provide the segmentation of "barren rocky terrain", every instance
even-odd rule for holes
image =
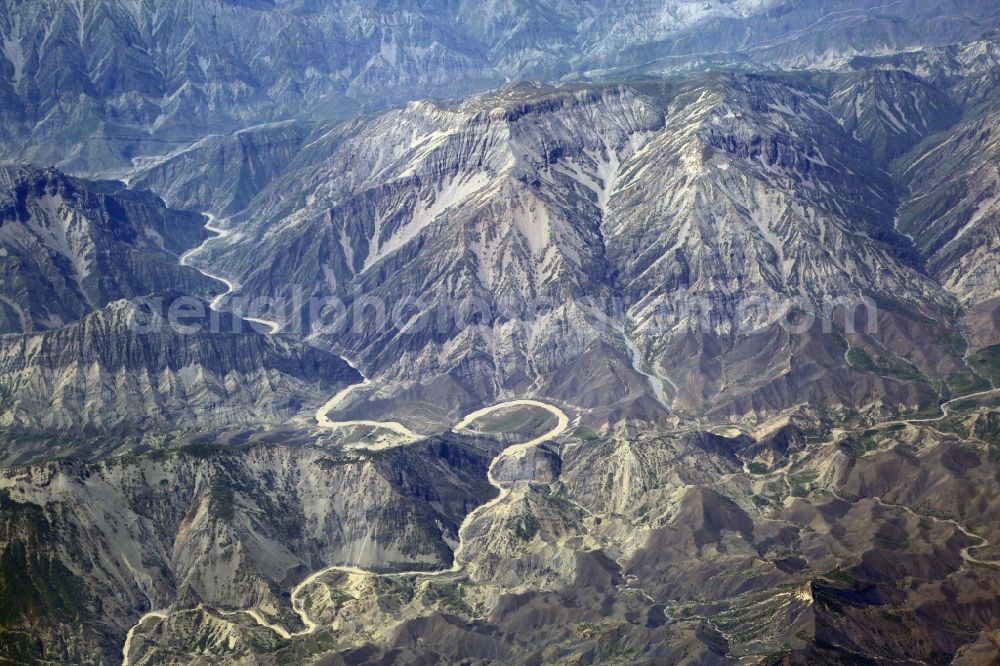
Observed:
[[[0,662],[15,664],[980,664],[1000,663],[1000,61],[1000,12],[985,0],[860,0],[365,2],[350,0],[28,0],[0,0],[0,552]]]

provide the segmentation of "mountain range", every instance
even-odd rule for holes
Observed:
[[[902,0],[874,6],[869,0],[822,0],[805,3],[786,0],[633,0],[626,3],[492,0],[485,4],[447,1],[374,3],[364,0],[277,0],[186,2],[118,0],[83,2],[5,0],[0,15],[0,84],[5,102],[0,108],[6,157],[63,164],[92,172],[111,170],[138,155],[160,154],[218,131],[289,118],[340,118],[357,111],[422,98],[461,95],[523,78],[580,80],[699,69],[720,64],[741,67],[804,67],[840,63],[856,55],[877,55],[978,40],[1000,27],[991,4],[976,0]]]
[[[0,661],[21,664],[491,664],[993,664],[1000,658],[1000,393],[1000,11],[986,0],[725,0],[534,1],[186,0],[0,1],[0,519]]]

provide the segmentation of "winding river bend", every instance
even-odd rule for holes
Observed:
[[[366,378],[362,383],[349,386],[336,394],[316,412],[315,418],[318,425],[323,428],[332,429],[356,426],[364,426],[389,430],[400,436],[403,444],[420,440],[422,437],[400,423],[368,420],[334,421],[329,418],[329,413],[338,408],[353,391],[371,386],[372,382]]]
[[[334,565],[315,572],[298,584],[291,592],[292,607],[305,628],[296,632],[290,632],[285,628],[267,623],[257,610],[239,611],[249,615],[260,625],[271,629],[286,639],[313,633],[318,627],[304,608],[301,596],[303,591],[315,581],[326,574],[336,572],[385,577],[437,577],[461,571],[463,564],[461,558],[465,542],[463,536],[466,529],[479,515],[503,501],[510,494],[510,489],[500,484],[493,472],[498,463],[505,458],[519,455],[560,435],[569,427],[569,418],[562,410],[550,404],[534,400],[513,400],[481,409],[469,414],[450,430],[454,432],[464,430],[475,421],[495,411],[520,406],[532,406],[544,409],[556,416],[557,422],[553,428],[543,435],[527,442],[508,446],[493,459],[488,469],[487,477],[490,484],[499,491],[495,498],[471,511],[464,519],[458,529],[458,544],[453,553],[453,562],[450,568],[434,571],[420,570],[385,573],[372,572],[361,568],[343,565]],[[338,422],[330,422],[335,427],[341,427]],[[321,421],[317,413],[317,421],[325,428]],[[370,422],[383,427],[379,422]],[[350,425],[357,422],[344,422]]]
[[[335,565],[314,572],[291,590],[290,596],[293,610],[299,618],[304,628],[298,631],[290,631],[282,626],[268,622],[257,608],[223,612],[227,616],[245,614],[260,626],[270,629],[285,640],[313,633],[319,627],[305,609],[301,593],[317,580],[328,573],[339,572],[360,575],[386,577],[437,577],[460,572],[463,566],[461,557],[465,543],[463,535],[467,528],[479,515],[505,500],[511,491],[496,479],[494,470],[499,462],[508,457],[519,456],[565,432],[571,423],[569,417],[558,407],[542,401],[530,399],[520,399],[500,403],[471,412],[450,429],[453,433],[466,430],[476,421],[496,411],[522,406],[534,407],[546,410],[556,417],[557,422],[551,430],[529,441],[508,446],[491,461],[487,474],[488,482],[498,490],[499,495],[468,513],[458,529],[458,544],[454,550],[452,566],[438,571],[417,570],[388,573],[373,572],[353,566]],[[391,430],[404,438],[403,444],[424,438],[398,423],[375,421],[332,421],[328,414],[341,405],[352,391],[371,385],[371,381],[366,378],[363,383],[350,386],[335,395],[317,411],[315,418],[318,426],[327,430],[361,425]],[[214,226],[214,216],[206,213],[209,218],[206,228],[217,234],[181,256],[180,263],[194,268],[203,274],[226,284],[227,291],[213,299],[209,307],[218,311],[226,297],[238,288],[228,279],[208,272],[189,263],[190,258],[204,251],[207,244],[228,236],[230,232]],[[123,649],[123,666],[131,666],[129,654],[136,631],[148,620],[164,621],[174,610],[154,610],[143,615],[127,634]],[[270,335],[278,332],[281,328],[279,323],[268,320],[245,318],[243,319],[270,326]]]
[[[299,617],[304,628],[298,631],[290,631],[283,626],[267,622],[262,613],[255,608],[221,613],[227,615],[245,614],[261,626],[270,629],[283,638],[288,639],[313,633],[319,628],[305,609],[302,597],[302,592],[318,579],[329,573],[339,572],[360,575],[387,577],[437,577],[462,571],[463,563],[461,557],[465,543],[463,536],[466,529],[479,515],[505,500],[510,493],[510,488],[501,484],[494,475],[494,470],[498,463],[508,457],[520,455],[560,435],[568,429],[570,422],[568,416],[558,407],[541,401],[524,399],[505,402],[478,410],[467,415],[450,430],[454,432],[465,430],[475,421],[496,411],[519,406],[531,406],[547,410],[557,418],[557,423],[550,431],[529,441],[508,446],[493,459],[488,469],[487,478],[490,484],[499,491],[495,498],[481,505],[469,513],[458,528],[458,544],[453,553],[452,567],[435,571],[419,570],[388,573],[373,572],[361,568],[344,565],[335,565],[316,571],[293,588],[290,595],[293,610]],[[326,428],[335,428],[361,424],[379,427],[390,427],[386,423],[374,421],[333,422],[328,419],[324,408],[332,403],[336,406],[345,396],[338,394],[317,413],[317,425]],[[148,620],[163,620],[169,618],[170,610],[156,610],[146,614],[129,630],[123,649],[123,666],[130,666],[129,653],[135,631]],[[344,391],[363,385],[357,384]],[[418,435],[410,434],[419,439]]]
[[[208,218],[205,229],[216,234],[204,241],[198,246],[183,253],[178,261],[181,265],[195,269],[207,277],[223,283],[226,287],[226,291],[216,296],[209,304],[212,310],[219,311],[226,298],[238,290],[238,285],[229,279],[211,272],[191,263],[191,258],[205,252],[210,244],[224,239],[231,235],[231,231],[215,225],[216,217],[211,213],[206,212],[202,214]],[[280,331],[282,326],[279,322],[260,318],[247,317],[240,315],[245,320],[269,327],[268,334],[274,334]]]

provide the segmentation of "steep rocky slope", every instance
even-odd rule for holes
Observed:
[[[20,332],[56,328],[80,317],[113,301],[171,288],[206,294],[218,286],[195,270],[178,265],[179,254],[207,237],[202,216],[166,208],[161,200],[147,192],[124,191],[119,184],[84,181],[68,177],[56,170],[17,166],[0,166],[0,332]]]
[[[483,396],[527,386],[592,349],[622,344],[620,336],[602,330],[601,314],[610,308],[614,286],[599,237],[600,211],[594,192],[582,185],[574,174],[546,173],[552,185],[540,188],[538,169],[548,161],[600,153],[607,146],[632,151],[644,134],[662,123],[662,114],[624,87],[584,89],[551,96],[529,87],[506,90],[497,97],[470,100],[455,110],[424,103],[334,130],[313,143],[291,171],[258,197],[259,202],[232,223],[243,238],[217,260],[240,279],[245,291],[291,302],[298,288],[307,297],[342,299],[352,310],[373,299],[395,316],[383,326],[351,320],[337,343],[370,370],[404,380],[435,376],[446,404],[474,404]],[[533,327],[556,329],[577,337],[561,347],[531,331]],[[335,333],[330,311],[308,324],[321,334]],[[269,315],[297,328],[305,312],[274,311]],[[627,376],[608,389],[623,396],[638,379]],[[419,320],[422,309],[436,315]],[[438,355],[444,344],[455,351]]]
[[[928,270],[972,312],[980,344],[985,345],[1000,342],[1000,327],[990,322],[1000,305],[1000,172],[996,166],[1000,157],[1000,138],[997,131],[1000,115],[993,109],[974,115],[925,144],[899,166],[900,180],[906,185],[909,194],[899,211],[899,228],[911,235],[916,246],[926,259]]]
[[[628,320],[654,372],[660,367],[679,389],[675,407],[698,412],[709,403],[718,415],[762,413],[822,394],[863,409],[873,408],[872,398],[888,393],[895,404],[919,404],[921,387],[853,373],[871,368],[851,361],[850,349],[859,348],[874,357],[892,357],[930,378],[960,371],[950,351],[937,343],[932,321],[951,308],[944,292],[905,261],[890,216],[894,203],[891,182],[865,148],[836,121],[819,93],[796,84],[761,76],[723,75],[695,81],[681,88],[669,106],[666,128],[647,143],[639,156],[622,164],[602,234],[622,281]],[[888,339],[922,337],[930,346],[893,344],[888,350]],[[857,315],[853,332],[842,327],[843,309]],[[876,332],[868,325],[878,309]],[[850,396],[843,392],[848,384],[859,391]]]
[[[718,415],[739,417],[782,410],[821,394],[831,406],[872,411],[925,405],[949,377],[967,372],[943,333],[955,304],[946,292],[912,265],[892,219],[895,196],[892,180],[858,137],[833,115],[822,92],[794,80],[747,74],[694,77],[663,92],[649,87],[519,85],[450,106],[422,103],[329,129],[311,140],[290,168],[229,223],[237,241],[214,256],[248,293],[266,297],[260,315],[281,320],[292,330],[324,336],[381,381],[395,382],[408,399],[432,399],[458,408],[524,390],[635,415],[662,414],[668,406],[695,413],[711,404]],[[797,315],[827,320],[790,335],[784,317]],[[843,335],[844,309],[857,313],[856,332]],[[888,340],[908,340],[909,350],[891,351]],[[877,308],[877,331],[869,335],[870,315]]]
[[[172,207],[186,210],[207,211],[223,216],[243,210],[254,196],[285,170],[309,133],[309,126],[303,123],[285,122],[247,128],[226,136],[209,136],[179,152],[145,161],[139,160],[136,171],[129,177],[130,188],[154,190]]]
[[[257,332],[250,324],[230,315],[212,316],[207,303],[172,292],[129,301],[117,301],[61,329],[34,334],[0,336],[0,391],[4,397],[0,421],[7,429],[101,432],[165,431],[231,424],[280,423],[300,413],[307,405],[320,404],[342,387],[362,380],[356,371],[335,355]]]
[[[351,455],[305,447],[259,444],[237,449],[216,448],[209,443],[178,450],[87,464],[65,461],[5,470],[0,478],[0,588],[5,598],[26,586],[34,590],[31,603],[5,605],[0,642],[8,659],[21,660],[47,659],[66,663],[118,663],[125,633],[148,609],[211,607],[218,646],[235,646],[246,618],[221,615],[221,610],[257,607],[282,621],[294,618],[287,604],[287,588],[315,569],[334,563],[389,569],[400,566],[432,569],[449,563],[457,525],[471,507],[488,499],[492,488],[482,480],[489,454],[463,442],[438,440],[377,455]],[[273,649],[277,643],[267,630],[254,646],[258,650]]]
[[[948,127],[956,122],[960,115],[958,107],[944,91],[903,70],[873,69],[851,75],[841,82],[831,96],[831,110],[844,121],[845,128],[864,144],[872,148],[880,163],[891,162],[932,134]]]
[[[928,273],[946,287],[967,310],[964,322],[973,344],[986,347],[1000,339],[1000,302],[995,291],[997,254],[993,241],[997,234],[993,220],[995,141],[992,131],[997,122],[995,111],[1000,94],[1000,51],[995,40],[984,39],[938,48],[926,48],[904,53],[851,59],[846,68],[857,71],[831,93],[832,108],[841,120],[880,155],[899,155],[892,168],[901,199],[896,225],[911,241]]]

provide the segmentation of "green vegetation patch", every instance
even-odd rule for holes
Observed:
[[[1000,345],[994,345],[980,350],[969,357],[969,363],[975,370],[983,376],[991,380],[994,386],[1000,386]]]
[[[955,357],[963,357],[968,350],[968,342],[962,334],[954,330],[949,329],[945,329],[938,334],[938,340],[943,343]]]
[[[487,415],[476,421],[473,426],[478,432],[490,434],[516,434],[530,437],[540,435],[553,429],[556,423],[556,417],[546,410],[532,407],[523,407],[511,410],[507,410],[497,415]]]
[[[600,436],[595,432],[585,426],[578,426],[572,433],[573,437],[589,443],[600,441]]]
[[[52,543],[54,539],[53,530],[41,507],[30,503],[22,503],[10,497],[9,490],[0,490],[0,525],[4,534],[14,534],[23,536],[30,539],[32,547],[42,544]]]
[[[867,429],[860,433],[850,433],[838,442],[840,449],[852,457],[856,458],[863,457],[866,453],[877,450],[881,442],[887,437],[905,430],[907,426],[902,423],[895,423],[884,427]]]
[[[442,608],[457,614],[467,614],[471,611],[464,599],[463,589],[461,583],[453,583],[444,582],[440,583],[430,583],[427,589],[428,599],[432,602],[436,603]]]
[[[1000,412],[996,411],[990,411],[977,416],[972,428],[975,436],[984,441],[996,447],[1000,447]]]
[[[629,647],[619,641],[609,641],[601,644],[598,651],[598,663],[619,660],[626,660],[634,657],[637,653],[635,648]]]
[[[915,367],[895,359],[881,356],[873,359],[865,350],[853,346],[847,354],[848,363],[853,367],[861,371],[870,372],[883,376],[904,380],[927,381],[926,377]]]
[[[846,571],[838,567],[837,568],[822,575],[823,577],[829,580],[849,586],[854,587],[859,583],[858,579]]]
[[[40,664],[45,651],[41,636],[36,631],[29,631],[0,629],[0,664]]]
[[[988,381],[979,375],[971,373],[962,373],[950,375],[946,378],[946,382],[951,395],[959,396],[990,389],[990,385]]]
[[[782,650],[769,653],[763,656],[758,663],[758,666],[777,666],[783,663],[791,652],[790,646],[784,646]]]
[[[21,541],[13,541],[0,554],[0,626],[9,628],[25,622],[48,620],[70,623],[82,622],[90,615],[83,602],[87,597],[83,582],[58,560],[28,547]]]
[[[209,492],[209,514],[215,519],[227,522],[231,521],[235,514],[235,495],[232,487],[225,479],[219,478],[215,478]]]
[[[539,531],[541,526],[539,520],[532,515],[529,514],[512,519],[513,524],[512,528],[516,536],[526,542],[530,541],[536,536]]]
[[[889,298],[878,294],[871,294],[872,298],[879,310],[895,313],[917,322],[928,324],[934,324],[935,320],[919,312],[908,304],[898,300]]]
[[[819,473],[815,471],[806,471],[788,475],[788,480],[791,486],[791,495],[798,497],[804,497],[809,494],[811,485],[818,478]]]
[[[181,447],[177,449],[181,454],[200,459],[207,459],[216,457],[231,452],[231,449],[217,444],[205,443],[194,443],[189,445]]]

